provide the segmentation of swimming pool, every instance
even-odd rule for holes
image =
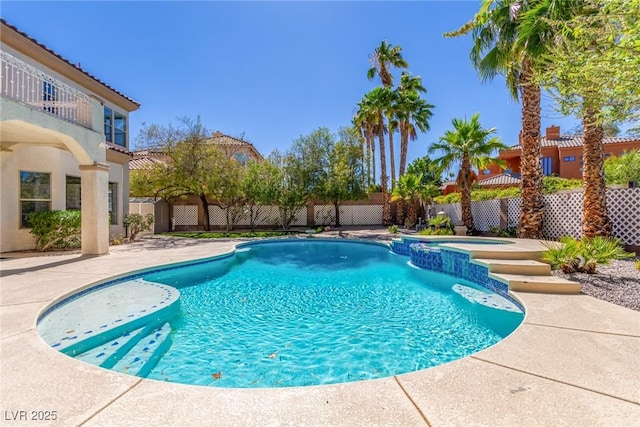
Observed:
[[[72,322],[66,317],[75,315],[83,299],[96,298],[95,291],[50,310],[41,317],[38,328],[43,338],[52,345],[84,361],[120,371],[159,380],[219,387],[276,387],[327,384],[385,377],[426,368],[461,358],[497,343],[520,324],[524,315],[515,303],[467,280],[412,267],[406,257],[392,253],[386,245],[348,241],[299,239],[262,242],[240,245],[234,256],[141,273],[97,290],[111,295],[111,306],[119,319],[99,325],[105,332],[94,334],[94,329]],[[148,316],[117,298],[123,292],[129,294],[135,289],[157,307]],[[92,337],[83,340],[77,334],[89,331]],[[62,331],[67,339],[63,341],[59,336]],[[96,312],[88,306],[85,312]]]

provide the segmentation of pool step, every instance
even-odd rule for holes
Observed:
[[[143,337],[147,335],[148,331],[145,332],[146,327],[142,327],[127,333],[104,344],[93,348],[79,355],[75,356],[76,359],[105,368],[110,368],[114,366],[117,361],[121,359],[123,355],[129,352]]]
[[[507,274],[489,273],[489,276],[508,284],[510,291],[534,292],[553,293],[581,293],[581,284],[551,275],[531,275]]]
[[[473,262],[487,267],[489,272],[500,274],[513,274],[537,276],[551,275],[551,268],[549,264],[544,263],[532,260],[488,259],[484,258],[482,259],[474,259]]]
[[[168,350],[171,345],[171,327],[169,323],[164,323],[161,327],[154,329],[150,334],[143,338],[126,354],[113,366],[113,370],[131,375],[135,375],[145,377],[157,363],[164,353]]]

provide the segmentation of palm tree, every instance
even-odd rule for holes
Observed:
[[[534,26],[527,28],[520,27],[520,17],[532,10],[538,18],[558,18],[566,15],[571,8],[571,3],[578,0],[548,0],[548,7],[538,7],[543,0],[483,0],[481,7],[473,19],[455,32],[445,34],[445,36],[456,36],[473,32],[474,43],[471,53],[471,59],[483,81],[491,80],[499,74],[505,75],[507,87],[514,98],[522,97],[522,127],[520,135],[520,143],[522,148],[521,163],[521,187],[522,201],[518,236],[525,238],[541,238],[543,214],[541,153],[540,146],[540,123],[541,99],[540,88],[534,77],[537,67],[543,66],[542,58],[553,39],[553,33],[543,19],[530,20]]]
[[[367,187],[376,183],[375,148],[374,140],[377,116],[373,110],[370,102],[366,96],[358,103],[358,107],[352,121],[355,127],[359,129],[359,132],[362,136],[365,143],[363,145],[363,155],[366,166]]]
[[[383,225],[391,225],[391,210],[389,201],[388,186],[388,180],[386,160],[386,155],[384,135],[386,130],[384,122],[384,113],[389,104],[389,100],[392,92],[388,89],[383,87],[375,87],[372,91],[365,95],[366,101],[370,108],[371,116],[374,126],[374,130],[379,140],[380,176],[382,197],[383,201]]]
[[[430,129],[429,120],[432,116],[431,109],[435,107],[423,100],[417,92],[427,92],[423,86],[420,76],[413,76],[409,73],[403,72],[401,76],[401,80],[397,90],[397,105],[396,109],[399,122],[401,141],[400,149],[401,147],[399,172],[400,176],[404,175],[407,161],[408,141],[417,139],[417,129],[424,133]]]
[[[417,204],[420,199],[428,199],[437,192],[437,187],[431,183],[427,184],[423,183],[423,174],[412,174],[408,173],[399,177],[396,188],[392,191],[392,201],[402,201],[408,205],[408,212],[405,226],[410,227],[416,224],[417,214]]]
[[[367,73],[368,80],[372,80],[376,74],[380,77],[381,82],[384,88],[390,89],[393,85],[393,78],[390,68],[407,68],[408,64],[402,56],[402,47],[390,44],[384,39],[369,57],[371,66]],[[393,95],[389,95],[385,115],[388,119],[389,149],[391,172],[392,188],[395,184],[395,153],[393,141],[393,134],[396,128],[393,118],[395,114],[393,106],[395,103],[393,99]]]
[[[372,80],[376,74],[380,77],[382,85],[387,88],[393,87],[393,77],[390,72],[390,68],[407,68],[408,64],[402,56],[402,47],[390,44],[385,40],[383,40],[370,56],[371,67],[367,73],[368,80]]]
[[[461,191],[462,222],[471,232],[475,231],[471,208],[471,188],[473,172],[472,168],[482,169],[491,163],[504,163],[499,159],[489,157],[495,151],[507,148],[498,137],[490,137],[497,130],[494,128],[484,129],[479,121],[479,112],[472,116],[470,121],[454,118],[452,122],[454,129],[446,131],[444,136],[439,138],[440,142],[431,145],[428,152],[443,151],[443,156],[434,160],[444,171],[460,161],[460,169],[457,181]]]
[[[582,231],[584,237],[606,236],[610,235],[612,230],[606,207],[606,189],[603,170],[604,160],[603,150],[604,124],[599,116],[603,108],[603,99],[610,95],[607,90],[599,86],[592,86],[585,90],[571,88],[571,94],[579,94],[583,104],[581,110],[583,129],[583,185],[584,189]],[[550,25],[549,17],[554,18],[556,22],[568,22],[571,18],[591,16],[601,7],[597,3],[589,5],[583,1],[575,0],[571,1],[565,0],[560,11],[555,10],[558,6],[558,0],[538,0],[522,14],[519,24],[520,42],[527,40],[543,40],[538,34],[547,34],[547,40],[552,36],[567,37],[574,40],[576,36],[574,32],[562,33],[562,24],[559,31],[557,25]],[[579,38],[581,45],[589,51],[597,47],[599,40],[587,38],[583,33]],[[572,58],[576,57],[576,51],[569,51],[568,53]],[[553,64],[547,69],[554,70]],[[616,25],[608,22],[607,17],[607,25]],[[580,62],[580,57],[573,60]],[[607,93],[604,98],[600,95]]]

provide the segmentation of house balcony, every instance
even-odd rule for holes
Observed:
[[[55,118],[78,125],[91,130],[95,130],[93,121],[94,111],[93,102],[98,102],[85,93],[78,90],[35,67],[23,61],[4,51],[0,51],[1,70],[0,81],[0,96],[10,99],[31,109],[40,111]]]

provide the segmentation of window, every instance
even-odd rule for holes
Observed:
[[[116,225],[114,224],[118,224],[117,209],[117,183],[111,183],[110,181],[108,188],[108,210],[110,218],[110,223]]]
[[[66,176],[66,210],[81,210],[81,182],[79,177],[70,176]]]
[[[563,157],[563,161],[566,162],[571,162],[575,161],[575,156],[565,156],[567,157]]]
[[[126,115],[106,107],[104,109],[104,128],[105,138],[107,142],[111,142],[126,148],[127,142],[127,120]]]
[[[541,160],[543,172],[543,175],[547,176],[552,174],[552,158],[550,157],[543,157]]]
[[[21,227],[30,227],[28,220],[29,214],[33,212],[46,211],[50,210],[51,198],[51,189],[50,174],[34,172],[20,171],[20,199]]]
[[[57,99],[56,86],[55,88],[54,84],[43,80],[43,92],[42,96],[43,102],[43,110],[49,112],[56,114],[56,110],[54,106]]]
[[[237,162],[242,165],[246,165],[247,163],[247,156],[244,154],[246,153],[238,152],[234,154],[234,157]]]
[[[105,137],[107,142],[113,142],[113,111],[105,106],[104,111],[104,129]]]

